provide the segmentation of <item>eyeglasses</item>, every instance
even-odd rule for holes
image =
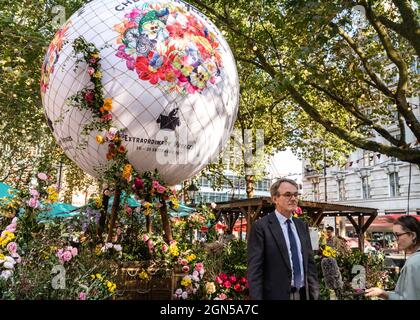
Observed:
[[[300,197],[301,194],[299,193],[292,193],[286,192],[288,193],[280,194],[279,195],[279,196],[283,196],[290,199],[290,198],[294,197],[296,198]]]
[[[405,232],[403,233],[393,233],[393,234],[397,239],[403,235],[410,233],[411,232]]]

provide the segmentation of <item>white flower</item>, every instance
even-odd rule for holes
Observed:
[[[13,275],[13,271],[9,270],[5,270],[0,274],[0,278],[4,278],[2,279],[6,280],[12,276]]]
[[[114,249],[118,252],[122,251],[122,246],[118,244],[119,245],[114,245]]]
[[[211,208],[214,209],[215,209],[217,205],[215,204],[217,203],[212,202],[211,204]]]
[[[109,249],[113,247],[113,244],[111,243],[106,243],[105,246],[106,249]]]
[[[188,298],[188,293],[184,291],[181,296],[183,298],[181,299],[185,299],[184,300]]]
[[[13,269],[14,267],[14,263],[8,262],[4,262],[3,267],[7,269]]]
[[[136,213],[140,213],[141,211],[141,207],[136,207],[135,210]]]
[[[178,296],[182,295],[182,289],[180,288],[178,288],[175,292],[176,295]]]

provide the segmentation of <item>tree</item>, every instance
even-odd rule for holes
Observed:
[[[0,77],[1,81],[0,92],[0,146],[2,150],[0,154],[0,180],[17,185],[27,185],[32,175],[38,171],[44,171],[55,175],[55,167],[62,155],[62,151],[57,146],[46,122],[41,102],[39,81],[41,67],[44,55],[51,39],[58,26],[53,25],[54,15],[53,8],[57,5],[64,6],[67,14],[71,14],[85,1],[79,0],[63,1],[53,0],[31,1],[27,0],[21,1],[0,1],[0,36],[2,40],[0,44]]]
[[[237,60],[254,65],[270,78],[271,95],[276,99],[286,93],[288,101],[298,108],[297,114],[304,113],[323,127],[325,131],[353,146],[399,158],[401,160],[420,165],[420,150],[416,149],[420,138],[420,123],[413,110],[418,106],[409,98],[418,95],[420,83],[418,69],[414,67],[420,47],[419,42],[420,30],[416,4],[407,0],[379,1],[325,1],[295,0],[271,1],[191,0],[202,10],[232,35],[230,44]],[[355,8],[364,14],[362,24],[354,23],[360,15]],[[305,129],[301,122],[299,127]]]

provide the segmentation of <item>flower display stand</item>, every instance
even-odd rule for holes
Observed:
[[[115,297],[116,300],[168,300],[172,299],[175,285],[178,278],[173,271],[170,277],[162,277],[152,276],[149,280],[141,279],[140,275],[143,269],[147,269],[147,263],[143,262],[126,262],[119,267],[117,277],[118,280],[117,285],[117,289]]]

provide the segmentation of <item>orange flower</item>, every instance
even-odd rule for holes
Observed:
[[[130,164],[126,164],[124,167],[122,175],[123,178],[128,181],[130,178],[132,170],[132,165]]]
[[[123,153],[126,151],[126,148],[122,145],[118,147],[118,152]]]
[[[104,139],[103,136],[99,135],[97,135],[96,138],[97,143],[99,144],[103,144],[104,143]]]
[[[104,104],[102,108],[106,111],[111,111],[112,109],[112,98],[108,98],[104,100]]]

